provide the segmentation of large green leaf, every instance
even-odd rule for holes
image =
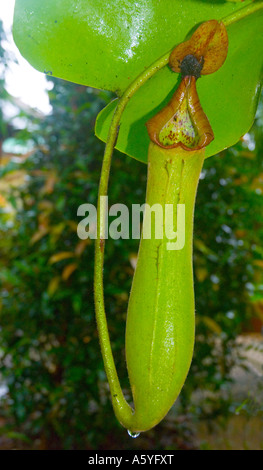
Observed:
[[[13,32],[15,41],[22,54],[35,68],[45,73],[52,73],[54,76],[93,87],[106,89],[118,92],[124,91],[131,81],[147,66],[177,43],[182,41],[188,32],[199,23],[210,18],[220,18],[241,7],[218,0],[99,0],[16,0]]]
[[[216,73],[202,77],[197,83],[198,92],[202,106],[210,121],[215,137],[214,141],[206,148],[206,157],[211,156],[236,143],[250,128],[254,119],[261,87],[263,59],[263,12],[261,11],[250,16],[243,20],[228,27],[229,43],[229,50],[227,60],[221,69]],[[125,153],[139,160],[147,162],[147,155],[149,140],[145,124],[148,119],[154,115],[168,102],[178,85],[178,75],[172,73],[167,66],[155,75],[152,79],[136,92],[123,114],[116,148]],[[116,106],[117,100],[113,100],[98,116],[96,126],[96,134],[101,140],[106,141],[111,119]]]
[[[159,57],[183,40],[198,24],[209,19],[219,19],[252,2],[246,1],[241,4],[226,2],[222,0],[111,0],[16,0],[13,34],[16,43],[24,57],[38,70],[68,80],[98,88],[111,90],[120,95],[136,76]],[[207,155],[213,154],[237,141],[251,126],[254,116],[258,96],[263,57],[262,50],[262,13],[258,12],[228,28],[230,41],[229,53],[226,63],[217,73],[204,77],[198,81],[198,89],[203,107],[212,125],[215,135],[215,140],[207,149]],[[145,162],[149,139],[144,125],[147,119],[165,103],[176,85],[179,77],[166,67],[147,83],[134,97],[130,102],[123,117],[117,146],[121,151]],[[114,106],[114,102],[100,115],[96,130],[98,136],[105,141]]]

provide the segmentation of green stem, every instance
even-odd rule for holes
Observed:
[[[151,77],[162,68],[168,64],[171,50],[155,62],[138,77],[134,81],[127,89],[119,100],[114,114],[109,132],[105,150],[101,173],[101,177],[99,186],[97,214],[98,226],[97,231],[98,235],[95,244],[94,290],[96,318],[98,331],[103,359],[111,393],[113,406],[117,419],[126,427],[132,426],[133,421],[133,411],[124,398],[119,381],[113,357],[107,325],[104,302],[103,283],[104,243],[104,224],[107,209],[105,199],[100,197],[107,195],[110,170],[113,150],[116,143],[121,117],[123,112],[129,101],[136,91]],[[263,2],[251,4],[239,10],[233,14],[223,19],[224,24],[227,26],[263,8]]]
[[[231,24],[241,20],[250,15],[258,11],[263,9],[263,2],[254,2],[236,11],[232,14],[222,19],[222,22],[227,26],[231,25]]]

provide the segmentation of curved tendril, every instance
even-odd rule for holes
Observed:
[[[113,150],[117,139],[121,116],[130,99],[141,86],[159,70],[168,64],[170,51],[155,62],[138,77],[135,80],[128,88],[120,99],[115,111],[110,128],[104,154],[98,193],[97,216],[97,238],[95,242],[94,290],[94,299],[97,325],[104,365],[106,372],[110,388],[114,410],[117,418],[128,430],[131,425],[132,415],[132,410],[124,398],[120,385],[116,369],[112,352],[108,330],[104,303],[103,280],[103,270],[105,241],[103,236],[104,232],[104,223],[107,209],[105,199],[102,197],[107,195],[109,177]]]

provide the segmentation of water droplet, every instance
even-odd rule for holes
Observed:
[[[130,437],[135,438],[136,438],[140,435],[139,431],[138,433],[130,431],[131,430],[127,430],[128,433]]]

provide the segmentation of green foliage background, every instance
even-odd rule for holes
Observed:
[[[18,109],[19,116],[27,120],[26,128],[19,131],[0,114],[1,144],[11,137],[18,143],[33,149],[26,157],[4,159],[0,168],[2,195],[0,210],[0,243],[1,257],[0,286],[1,297],[0,312],[0,373],[9,390],[0,405],[0,412],[3,422],[0,433],[16,440],[16,446],[49,449],[188,449],[196,448],[195,424],[205,419],[226,418],[242,405],[231,397],[231,370],[236,362],[243,364],[235,339],[241,332],[259,330],[262,323],[263,287],[262,277],[263,255],[263,186],[262,135],[263,110],[261,105],[248,141],[240,141],[237,145],[206,161],[197,196],[195,222],[194,259],[197,327],[195,354],[189,375],[178,402],[161,424],[138,439],[131,439],[115,420],[112,409],[97,336],[93,300],[93,241],[81,241],[77,235],[77,210],[80,204],[88,202],[96,205],[99,176],[104,146],[94,135],[94,125],[97,114],[112,98],[112,94],[50,78],[53,85],[49,95],[53,110],[49,116],[39,118]],[[106,245],[105,275],[105,298],[113,350],[122,384],[130,396],[124,356],[124,336],[126,309],[138,244],[136,240],[109,240]],[[109,191],[109,204],[121,202],[130,207],[134,203],[144,204],[147,166],[115,152]],[[5,68],[2,69],[0,97],[2,102],[10,99],[5,90]],[[0,49],[2,63],[8,63],[4,50]],[[196,391],[202,392],[202,400],[194,399]],[[256,413],[262,413],[262,405],[258,405]]]

